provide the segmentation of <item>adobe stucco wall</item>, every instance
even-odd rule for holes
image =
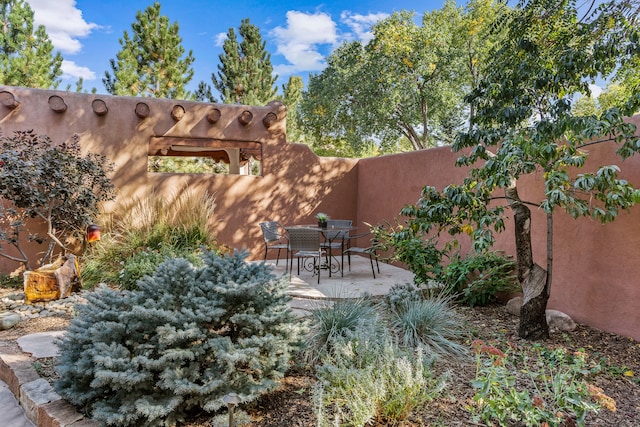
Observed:
[[[215,195],[217,207],[211,222],[218,239],[234,248],[247,248],[255,260],[261,257],[263,247],[258,222],[272,219],[287,224],[313,223],[315,213],[322,211],[335,218],[352,218],[359,224],[392,221],[404,205],[418,200],[423,185],[432,185],[441,190],[446,184],[462,182],[466,170],[454,167],[456,156],[448,147],[360,160],[316,157],[305,145],[288,143],[285,134],[285,112],[279,104],[259,107],[73,93],[0,86],[0,90],[13,94],[20,105],[12,109],[0,103],[0,129],[4,135],[17,130],[32,129],[61,143],[78,133],[84,150],[103,154],[117,164],[113,179],[119,191],[117,202],[154,191],[169,194],[187,185],[208,190]],[[553,286],[550,306],[566,312],[580,322],[640,340],[640,292],[637,269],[640,264],[640,210],[637,206],[630,214],[623,213],[613,224],[602,225],[587,219],[574,220],[561,213],[555,214]],[[186,138],[188,143],[197,142],[235,144],[255,142],[262,144],[263,176],[217,175],[181,175],[149,173],[146,168],[149,142],[152,137]],[[619,163],[610,144],[590,145],[589,168],[612,163],[621,165],[623,177],[640,186],[640,157]],[[533,210],[532,215],[533,246],[535,261],[543,267],[546,262],[546,237],[545,218],[542,212]],[[539,200],[543,190],[542,178],[534,175],[526,178],[520,187],[520,195],[526,200]],[[499,236],[496,248],[514,254],[514,242],[511,225],[507,220],[507,230]],[[49,97],[56,95],[68,105],[65,112],[57,113],[49,106]],[[108,108],[108,114],[100,116],[92,110],[92,101],[101,99]],[[142,118],[135,114],[136,105],[141,102],[149,105],[149,116]],[[214,108],[221,110],[221,119],[211,124],[205,117]],[[243,125],[237,120],[247,110],[255,116],[249,125]],[[179,121],[170,116],[177,104],[184,108],[184,117]],[[275,114],[276,120],[269,128],[261,121],[269,113]],[[0,259],[0,271],[10,272],[16,266]],[[633,119],[640,125],[640,116]]]
[[[549,307],[566,312],[578,322],[640,340],[640,205],[627,212],[621,213],[614,223],[606,224],[584,218],[575,220],[562,212],[554,214],[554,230],[552,291]],[[417,202],[423,185],[431,185],[440,190],[450,183],[461,183],[465,175],[465,169],[454,167],[457,156],[448,146],[429,150],[360,160],[358,167],[358,221],[378,223],[397,217],[402,206]],[[640,156],[621,161],[615,154],[615,146],[609,143],[588,146],[589,157],[583,173],[603,165],[616,164],[622,169],[621,177],[640,187]],[[546,217],[541,210],[532,209],[532,241],[535,262],[546,268]],[[518,187],[522,200],[540,201],[544,193],[544,183],[539,173],[524,178]],[[495,248],[515,256],[515,240],[509,210],[506,230],[498,236]],[[640,114],[630,120],[640,127]],[[462,240],[464,250],[469,248],[469,242]]]
[[[104,155],[116,165],[112,178],[118,192],[115,203],[135,197],[141,197],[153,191],[169,195],[188,185],[193,188],[204,189],[215,195],[217,207],[211,225],[218,239],[234,248],[249,250],[254,258],[261,256],[263,246],[259,221],[276,220],[286,224],[315,223],[315,213],[322,211],[336,218],[356,218],[357,160],[319,158],[306,145],[286,143],[286,112],[280,103],[263,107],[254,107],[144,98],[122,97],[0,86],[0,92],[11,93],[19,104],[15,109],[0,104],[0,131],[6,136],[17,130],[33,129],[40,134],[46,134],[55,142],[62,142],[78,134],[83,150]],[[263,176],[148,173],[147,168],[149,142],[152,137],[185,139],[185,145],[223,143],[231,147],[247,142],[256,142],[262,145]],[[92,102],[101,99],[109,110],[105,115],[98,115],[93,111]],[[51,96],[66,103],[66,112],[56,112],[50,106]],[[206,116],[214,107],[222,111],[218,123],[210,123]],[[147,104],[149,111],[148,117],[138,117],[134,111],[139,103]],[[253,121],[243,126],[238,119],[246,110],[253,114]],[[0,258],[0,271],[12,271],[17,265]],[[178,106],[183,106],[184,116],[179,120],[173,119],[171,112]],[[268,113],[275,114],[277,120],[268,128],[262,121]]]

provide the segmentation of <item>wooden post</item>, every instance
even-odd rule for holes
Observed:
[[[217,108],[213,108],[215,109],[210,110],[207,115],[206,117],[208,121],[212,124],[214,124],[218,122],[221,117],[221,111]]]
[[[272,112],[268,112],[263,119],[263,123],[266,128],[270,128],[278,119],[277,115]]]
[[[67,106],[62,97],[55,95],[54,95],[49,98],[48,102],[51,109],[57,113],[62,113],[66,111],[67,110]]]
[[[179,105],[175,105],[177,106],[174,106],[171,112],[171,116],[175,121],[179,121],[183,118],[185,114],[185,110],[183,106]]]
[[[6,107],[10,109],[14,109],[19,106],[20,103],[16,100],[14,95],[10,92],[6,91],[1,91],[0,94],[0,103]]]
[[[245,126],[249,124],[250,124],[253,119],[253,114],[248,110],[246,110],[242,112],[242,113],[238,118],[238,120],[241,124]]]
[[[150,110],[148,104],[141,102],[140,102],[136,104],[135,111],[136,116],[140,118],[145,118],[149,116]]]
[[[103,116],[107,114],[108,113],[108,109],[105,102],[103,100],[99,99],[95,99],[92,103],[92,108],[95,114],[99,116]]]

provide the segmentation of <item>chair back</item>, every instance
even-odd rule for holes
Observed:
[[[345,239],[349,237],[349,230],[339,230],[333,231],[329,230],[333,227],[338,228],[348,228],[352,226],[352,220],[332,219],[327,220],[327,230],[325,234],[329,240],[334,240],[337,238]]]
[[[294,252],[299,251],[320,251],[320,234],[317,229],[299,228],[288,228],[290,251]]]
[[[267,243],[275,242],[280,240],[281,236],[279,232],[279,223],[275,221],[268,221],[259,223],[262,230],[264,241]]]

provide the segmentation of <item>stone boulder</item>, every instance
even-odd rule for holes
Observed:
[[[576,324],[569,315],[557,310],[547,309],[545,313],[547,323],[550,329],[569,332],[576,330]],[[518,296],[511,299],[507,302],[506,307],[507,312],[518,317],[520,314],[521,308],[523,304],[523,297]]]
[[[44,266],[36,270],[24,272],[24,284],[25,300],[30,303],[33,302],[61,299],[68,297],[73,290],[81,288],[79,267],[77,259],[74,255],[69,255],[65,258],[59,258],[56,262]]]
[[[15,313],[11,312],[0,312],[0,330],[10,329],[21,321],[21,316]]]
[[[566,314],[562,312],[557,310],[547,309],[545,313],[547,322],[550,328],[568,332],[574,331],[576,329],[576,325],[572,318]]]
[[[506,308],[507,312],[515,316],[520,316],[521,306],[522,308],[523,302],[523,297],[519,296],[518,296],[509,300],[506,304]]]

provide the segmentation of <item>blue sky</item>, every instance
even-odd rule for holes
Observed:
[[[277,83],[279,87],[292,75],[298,75],[306,79],[309,73],[318,73],[325,67],[324,58],[343,41],[357,39],[368,40],[370,25],[397,10],[412,10],[420,17],[424,12],[441,8],[445,0],[426,0],[422,1],[400,0],[389,1],[375,0],[340,1],[336,0],[314,1],[266,1],[247,0],[241,1],[185,0],[181,1],[161,1],[161,14],[178,23],[185,50],[192,50],[196,59],[194,65],[195,75],[189,87],[194,90],[201,80],[211,84],[210,73],[216,73],[223,38],[231,27],[237,29],[244,17],[259,28],[279,79]],[[99,93],[106,93],[102,80],[106,71],[111,71],[109,63],[121,48],[119,41],[125,30],[131,35],[131,25],[135,20],[136,12],[146,9],[154,1],[126,0],[26,0],[34,11],[34,23],[44,25],[50,38],[63,57],[63,82],[59,88],[64,90],[69,83],[73,86],[78,77],[83,77],[85,90],[95,87]]]

